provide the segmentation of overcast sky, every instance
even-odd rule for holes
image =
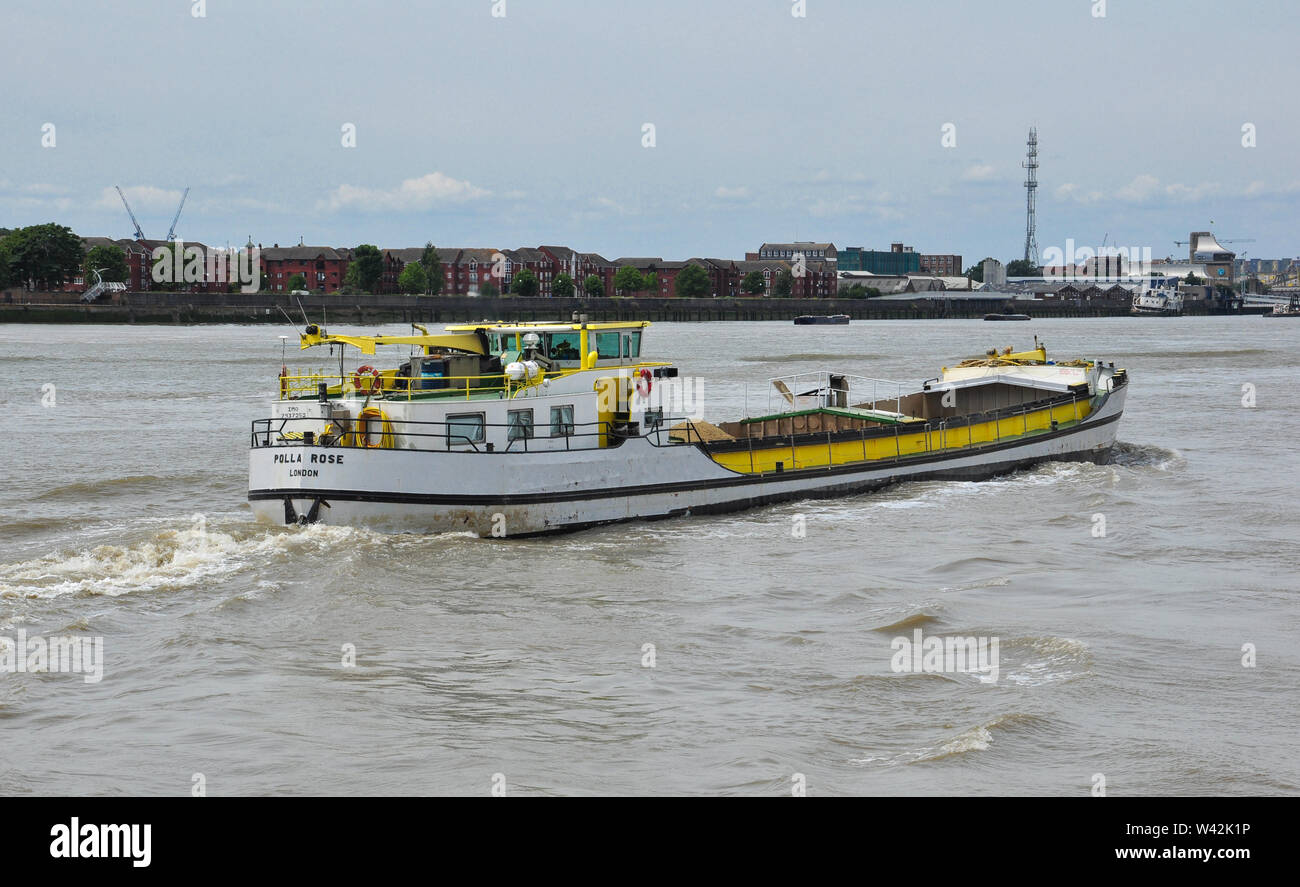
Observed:
[[[132,227],[112,186],[122,185],[148,237],[163,237],[185,186],[192,188],[177,234],[213,245],[291,243],[514,247],[561,243],[607,256],[739,257],[764,241],[801,239],[880,248],[900,239],[924,252],[1015,258],[1023,252],[1025,203],[1022,168],[1028,126],[1040,136],[1039,246],[1119,244],[1182,256],[1188,231],[1211,228],[1253,257],[1300,256],[1295,223],[1300,202],[1300,122],[1294,96],[1300,77],[1300,17],[1286,0],[989,0],[805,0],[802,18],[795,0],[431,0],[422,3],[340,0],[4,0],[0,40],[7,72],[0,102],[0,228],[57,220],[84,235],[131,237]],[[955,147],[942,145],[945,123],[955,125]],[[355,126],[355,147],[343,147],[345,124]],[[1247,123],[1257,146],[1242,146]]]

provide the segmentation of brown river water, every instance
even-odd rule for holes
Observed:
[[[473,794],[722,794],[741,795],[976,794],[1089,795],[1103,780],[1107,795],[1300,794],[1295,747],[1300,718],[1300,508],[1300,321],[1230,318],[1071,319],[995,325],[976,321],[857,322],[842,328],[769,323],[657,324],[647,332],[646,355],[676,360],[684,375],[703,377],[703,414],[712,421],[735,419],[771,376],[825,369],[919,382],[958,358],[1042,336],[1054,358],[1099,357],[1130,370],[1131,387],[1112,465],[1052,463],[989,482],[915,482],[860,496],[518,540],[382,534],[339,527],[277,528],[254,524],[246,504],[248,427],[275,394],[283,327],[0,326],[0,399],[6,417],[0,488],[0,649],[20,637],[102,639],[102,675],[0,671],[0,795],[189,794],[197,781],[210,794]],[[921,635],[997,640],[997,670],[897,670],[896,641]],[[291,369],[328,366],[327,357],[290,354]]]

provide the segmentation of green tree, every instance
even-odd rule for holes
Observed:
[[[369,244],[361,244],[353,251],[353,255],[345,276],[345,282],[358,288],[363,292],[372,293],[384,270],[384,262],[382,254],[376,246]]]
[[[300,273],[294,273],[288,280],[286,286],[289,291],[303,290],[307,290],[307,280],[304,274]]]
[[[559,298],[568,298],[574,295],[575,286],[573,278],[569,274],[561,272],[556,277],[552,283],[552,296]]]
[[[70,228],[52,223],[18,228],[4,238],[13,280],[45,290],[57,289],[77,276],[81,269],[85,253],[81,240]]]
[[[12,280],[12,276],[10,264],[10,257],[4,236],[0,236],[0,289],[9,286]]]
[[[677,275],[674,281],[674,291],[677,296],[683,298],[702,298],[710,295],[712,282],[710,275],[703,267],[695,264],[687,264]]]
[[[539,283],[534,273],[530,270],[525,268],[514,275],[511,286],[511,293],[516,296],[526,298],[536,297],[539,290]]]
[[[125,282],[129,273],[125,251],[119,246],[107,244],[100,244],[89,250],[83,263],[83,278],[88,286],[94,285],[99,279],[94,272],[99,271],[105,282]]]
[[[397,283],[399,291],[405,294],[420,294],[426,292],[428,285],[427,275],[424,266],[420,263],[413,262],[406,265],[399,275]]]
[[[604,297],[606,294],[603,280],[600,276],[593,274],[587,277],[584,282],[583,288],[587,296],[595,298]]]
[[[843,298],[856,299],[863,299],[879,297],[881,293],[879,289],[872,287],[868,287],[861,283],[854,283],[839,292],[839,296]]]
[[[755,296],[762,295],[766,290],[766,281],[761,271],[754,270],[748,273],[744,278],[741,285],[742,291],[750,295]]]
[[[1023,259],[1011,260],[1006,265],[1006,272],[1008,277],[1032,277],[1040,275],[1041,269],[1028,260]]]
[[[778,298],[787,298],[791,296],[793,289],[794,276],[789,268],[779,271],[774,281],[772,291],[774,296]]]
[[[635,293],[647,289],[646,278],[636,267],[626,265],[619,268],[614,277],[614,287],[616,291]]]
[[[1184,282],[1189,285],[1198,285],[1202,283],[1201,279],[1197,277],[1194,273],[1189,271]]]
[[[443,274],[441,262],[437,249],[431,242],[426,242],[420,262],[426,276],[426,286],[424,292],[430,295],[436,295],[441,292],[443,284]]]
[[[502,295],[501,291],[497,285],[489,281],[481,284],[479,290],[481,297],[488,298],[497,298]]]

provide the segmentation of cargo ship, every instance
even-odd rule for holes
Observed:
[[[824,369],[765,381],[762,407],[728,421],[711,422],[666,396],[689,382],[672,362],[648,358],[647,321],[594,323],[580,319],[559,323],[477,323],[395,336],[337,335],[310,324],[300,336],[301,348],[339,348],[338,373],[291,374],[282,366],[277,397],[250,429],[248,501],[257,519],[277,524],[339,523],[397,532],[467,532],[482,536],[525,536],[632,520],[719,513],[797,499],[854,495],[908,480],[989,478],[1049,460],[1108,460],[1127,392],[1128,373],[1096,359],[1051,360],[1038,340],[1031,351],[994,350],[941,369],[938,376],[913,385]],[[410,352],[383,369],[369,363],[347,370],[343,350],[356,351],[364,361],[389,348]]]

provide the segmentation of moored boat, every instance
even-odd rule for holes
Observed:
[[[1300,296],[1296,295],[1292,295],[1286,304],[1277,303],[1271,311],[1262,316],[1270,317],[1300,317]]]
[[[248,500],[258,519],[280,524],[324,522],[398,531],[467,531],[484,536],[527,535],[629,520],[729,511],[792,499],[852,495],[908,479],[984,479],[1047,460],[1108,460],[1127,391],[1127,372],[1094,360],[1051,361],[1041,344],[1028,352],[996,351],[942,369],[938,377],[914,386],[827,370],[768,380],[766,408],[733,421],[707,422],[663,396],[685,381],[670,362],[649,360],[642,353],[647,322],[585,323],[486,323],[451,326],[442,334],[399,336],[338,336],[309,325],[300,346],[354,348],[367,358],[388,346],[415,350],[391,370],[364,366],[335,374],[283,375],[269,417],[252,422]]]
[[[1133,297],[1130,310],[1133,315],[1180,316],[1183,310],[1183,294],[1174,287],[1159,287],[1136,292]]]
[[[802,315],[794,318],[793,323],[796,325],[844,325],[850,323],[850,316],[843,314],[837,314],[835,315]]]
[[[1030,315],[1012,312],[1008,310],[1000,313],[994,313],[985,315],[983,319],[986,321],[1028,321],[1032,319]]]

